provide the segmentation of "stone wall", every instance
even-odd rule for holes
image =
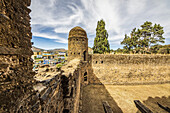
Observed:
[[[32,93],[32,86],[34,82],[33,78],[34,74],[32,71],[32,62],[31,57],[32,53],[31,46],[32,46],[31,41],[32,36],[31,31],[30,22],[30,18],[29,14],[31,10],[27,8],[30,4],[30,0],[1,0],[0,3],[0,112],[3,111],[10,112],[14,112],[24,96]]]
[[[82,62],[79,60],[74,59],[64,66],[62,68],[59,72],[55,67],[44,70],[40,73],[42,75],[36,74],[32,71],[33,66],[33,62],[30,56],[33,54],[31,49],[32,45],[31,40],[32,36],[30,24],[30,18],[29,14],[31,10],[27,8],[30,4],[31,0],[1,0],[0,3],[0,112],[6,113],[16,113],[20,112],[29,113],[39,113],[37,112],[48,113],[46,112],[53,113],[55,112],[60,113],[74,113],[81,112],[81,105],[82,107],[81,98],[82,93],[81,89],[84,84],[83,75],[87,70],[85,70],[88,66],[88,62]]]
[[[91,79],[90,82],[95,83],[99,82],[105,84],[141,84],[156,83],[160,83],[169,82],[170,78],[170,55],[99,55],[95,54],[93,55],[92,56],[92,64],[93,74],[94,74]],[[92,78],[95,76],[97,79]]]
[[[65,90],[64,103],[65,101],[64,108],[64,109],[70,112],[71,113],[76,113],[81,112],[82,102],[81,103],[82,94],[81,90],[83,85],[84,85],[82,79],[83,81],[82,77],[83,79],[82,72],[83,74],[82,68],[84,69],[87,64],[83,62],[79,59],[74,59],[72,60],[66,65],[61,68],[63,72],[62,75],[67,79],[64,82],[65,87],[62,89]]]
[[[27,86],[23,87],[22,87],[21,83],[23,82],[19,81],[16,83],[12,81],[16,79],[11,77],[11,81],[7,83],[14,85],[16,84],[17,86],[12,88],[8,88],[8,84],[1,84],[2,89],[1,94],[1,110],[0,112],[9,112],[13,113],[16,112],[33,113],[37,112],[48,113],[46,112],[53,113],[55,112],[60,113],[76,113],[81,112],[82,108],[82,86],[84,86],[83,75],[89,69],[86,69],[88,64],[87,62],[82,62],[78,59],[74,59],[69,62],[69,63],[62,67],[60,71],[55,67],[51,67],[42,69],[40,70],[41,72],[37,74],[33,77],[34,79],[30,78],[26,80],[28,80]],[[18,67],[18,72],[14,71],[10,71],[11,75],[19,73],[24,73],[23,70],[20,70],[21,67]],[[29,80],[31,80],[36,81],[32,84],[31,82],[29,85]],[[11,92],[12,94],[8,93],[7,91]],[[22,92],[23,89],[26,92]],[[26,74],[25,77],[27,77]],[[16,97],[14,98],[11,97]],[[9,105],[14,105],[12,106]]]
[[[82,74],[82,69],[84,65],[84,63],[79,60],[75,59],[69,63],[62,67],[60,71],[55,67],[51,67],[42,69],[43,71],[35,75],[36,84],[33,87],[34,93],[30,93],[29,95],[25,95],[25,96],[20,103],[16,110],[16,112],[32,113],[40,113],[38,112],[47,113],[76,113],[81,112],[82,105],[81,98],[82,93],[81,91],[82,85],[83,87],[81,72]]]

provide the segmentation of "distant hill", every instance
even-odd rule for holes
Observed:
[[[44,51],[44,49],[38,48],[33,46],[32,49],[33,52],[37,52]]]
[[[53,49],[47,50],[39,48],[33,46],[32,48],[33,52],[38,52],[45,51],[49,51],[54,53],[63,52],[67,52],[67,50],[63,48]]]
[[[46,50],[54,53],[62,52],[66,52],[67,54],[67,50],[63,48],[58,48],[60,49],[56,49]]]
[[[67,54],[67,50],[63,48],[53,49],[47,50],[43,49],[33,46],[32,48],[33,52],[38,52],[45,51],[49,51],[55,53],[62,52],[66,52]],[[89,53],[93,53],[93,49],[90,47],[88,47],[88,51]]]

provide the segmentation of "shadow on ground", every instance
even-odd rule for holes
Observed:
[[[123,113],[122,111],[115,101],[111,96],[105,87],[101,82],[96,76],[93,72],[92,65],[92,60],[90,62],[91,71],[90,69],[89,73],[90,71],[89,75],[91,76],[91,81],[88,82],[94,81],[88,85],[83,87],[82,96],[82,113],[105,113],[102,103],[103,102],[107,101],[114,113]],[[93,58],[89,58],[91,59]]]
[[[114,113],[123,113],[122,111],[115,101],[110,95],[108,91],[106,89],[104,85],[89,85],[83,88],[83,96],[82,101],[83,107],[82,109],[83,113],[105,113],[103,107],[102,103],[103,101],[107,101],[112,109]]]
[[[170,96],[167,97],[163,96],[164,97],[159,98],[161,97],[156,97],[154,98],[150,97],[149,96],[147,100],[143,101],[143,104],[147,107],[154,113],[169,113],[163,109],[162,108],[158,106],[157,102],[165,107],[169,107],[170,109]],[[140,111],[137,111],[137,113],[140,113]]]

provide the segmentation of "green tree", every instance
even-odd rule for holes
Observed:
[[[153,26],[151,22],[146,21],[142,26],[141,24],[141,29],[136,30],[136,28],[133,29],[130,35],[131,36],[127,36],[125,33],[125,37],[124,40],[120,43],[123,45],[125,45],[124,48],[128,52],[132,50],[133,50],[134,53],[142,53],[149,52],[151,46],[156,45],[158,45],[160,43],[164,43],[165,38],[162,36],[164,32],[163,29],[164,28],[159,25],[161,24],[156,24]]]
[[[164,28],[159,25],[161,24],[156,24],[153,26],[152,27],[152,22],[150,22],[146,21],[143,25],[141,25],[140,34],[139,34],[141,42],[141,46],[146,50],[147,47],[147,52],[151,46],[151,45],[155,45],[159,43],[164,43],[165,38],[162,36],[164,32],[163,29]]]
[[[162,47],[162,44],[157,52],[159,54],[170,54],[170,44],[168,45],[163,45]]]
[[[108,40],[108,34],[106,29],[105,28],[105,21],[104,23],[103,19],[99,21],[98,22],[96,30],[96,36],[94,40],[94,44],[93,49],[94,53],[97,53],[102,54],[108,52],[110,52],[110,46]]]
[[[158,44],[155,45],[150,47],[151,54],[152,53],[156,53],[154,54],[158,53],[159,50],[162,46]]]
[[[138,37],[136,35],[136,28],[134,28],[131,33],[131,35],[130,33],[131,37],[127,36],[127,34],[125,34],[125,38],[124,39],[121,43],[121,45],[125,45],[123,48],[125,49],[125,53],[129,53],[131,51],[136,47],[137,47],[137,43]]]

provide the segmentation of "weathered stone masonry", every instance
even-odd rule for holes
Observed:
[[[94,54],[96,55],[92,55],[92,60],[93,76],[90,76],[93,78],[89,81],[92,83],[97,83],[97,82],[94,78],[94,76],[99,80],[100,82],[98,83],[109,84],[144,84],[161,83],[165,83],[170,82],[170,55],[110,55],[104,55]]]
[[[68,57],[69,55],[68,61],[73,60],[71,59],[77,58],[81,59],[83,61],[88,61],[88,40],[87,35],[85,30],[80,27],[77,26],[70,30],[69,34],[68,43]]]
[[[31,10],[27,8],[30,4],[31,0],[1,0],[0,3],[0,112],[7,112],[14,113],[18,112],[31,113],[41,112],[46,113],[48,112],[53,113],[55,112],[60,113],[64,112],[65,113],[69,113],[67,112],[74,113],[81,112],[81,93],[82,83],[84,71],[82,71],[87,62],[82,62],[79,60],[73,61],[73,65],[71,62],[64,66],[62,70],[59,72],[53,68],[52,71],[55,74],[49,79],[41,80],[37,80],[33,79],[34,73],[32,70],[32,61],[31,57],[32,53],[31,46],[32,46],[31,41],[32,36],[31,31],[30,22],[30,18],[29,14]],[[74,33],[71,35],[75,35]],[[77,62],[77,64],[74,63]]]
[[[30,4],[31,0],[1,0],[0,3],[0,112],[5,112],[16,113],[20,112],[29,113],[38,113],[40,112],[45,113],[49,112],[50,113],[75,113],[82,112],[82,89],[84,85],[91,84],[125,84],[138,83],[140,84],[153,82],[160,83],[169,82],[170,72],[170,55],[154,55],[156,56],[148,55],[88,55],[88,40],[86,32],[82,28],[78,27],[73,28],[69,33],[68,44],[68,52],[69,56],[68,60],[69,62],[62,67],[60,72],[55,68],[48,69],[43,73],[49,72],[53,74],[43,80],[35,78],[35,74],[32,70],[33,64],[31,57],[32,53],[31,46],[32,46],[31,41],[32,36],[31,31],[30,22],[30,18],[29,14],[31,10],[27,8]]]
[[[24,95],[29,94],[32,92],[32,86],[34,82],[33,77],[34,75],[32,71],[32,62],[31,57],[32,53],[31,46],[31,39],[32,37],[30,23],[30,18],[29,14],[31,10],[27,8],[30,4],[31,0],[1,0],[0,3],[0,107],[0,111],[4,111],[13,112],[17,109],[17,107]]]

